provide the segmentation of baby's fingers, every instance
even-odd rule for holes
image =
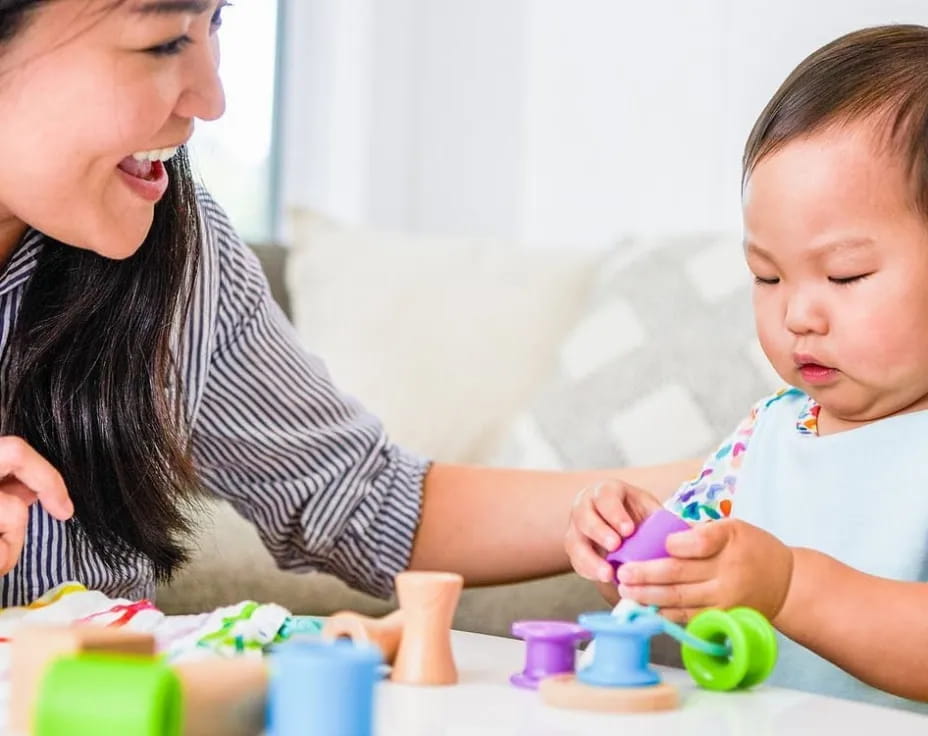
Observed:
[[[717,566],[712,560],[685,560],[668,557],[651,560],[625,563],[619,568],[617,577],[620,583],[631,585],[666,585],[701,582],[713,579],[716,574]]]
[[[599,516],[612,528],[617,529],[623,538],[631,535],[635,528],[635,521],[629,512],[626,502],[628,495],[628,489],[625,484],[619,481],[606,481],[595,486],[589,494],[592,505]],[[605,549],[612,551],[618,544],[620,540],[616,539],[616,543],[612,545],[603,545]]]
[[[644,606],[655,606],[661,609],[683,609],[702,608],[716,605],[716,593],[715,586],[710,582],[699,582],[697,583],[684,583],[672,585],[632,585],[620,584],[618,590],[621,598],[629,598]]]
[[[571,515],[571,527],[575,527],[580,534],[603,549],[607,552],[613,551],[619,546],[621,539],[617,532],[603,517],[597,509],[595,505],[597,498],[597,489],[586,489],[579,494],[575,500]]]
[[[578,574],[587,579],[600,581],[606,583],[615,582],[614,570],[610,564],[605,561],[600,550],[595,547],[589,538],[585,536],[572,524],[565,535],[565,548],[574,569]]]

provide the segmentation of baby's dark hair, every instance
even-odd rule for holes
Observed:
[[[830,126],[857,122],[867,118],[876,118],[884,140],[905,165],[912,189],[912,203],[917,211],[928,218],[928,27],[916,25],[889,25],[860,30],[843,36],[812,53],[788,76],[759,116],[746,143],[743,158],[742,187],[760,160],[794,139],[814,134]]]

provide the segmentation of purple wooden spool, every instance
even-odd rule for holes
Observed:
[[[665,545],[666,537],[670,534],[689,529],[690,525],[676,515],[664,509],[660,509],[643,521],[638,527],[633,534],[624,540],[619,548],[607,555],[605,559],[616,569],[625,562],[639,561],[663,558],[669,556]]]
[[[526,661],[523,671],[512,675],[509,681],[515,686],[528,689],[537,689],[540,681],[550,675],[575,672],[576,645],[591,638],[591,633],[577,623],[562,621],[536,620],[516,621],[512,626],[512,634],[526,641]]]

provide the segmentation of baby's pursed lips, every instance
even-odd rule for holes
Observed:
[[[796,367],[800,367],[808,365],[814,365],[826,368],[834,368],[811,354],[795,353],[792,357]]]

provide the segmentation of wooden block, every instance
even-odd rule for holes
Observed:
[[[367,617],[351,611],[338,612],[329,618],[323,626],[322,637],[330,641],[340,638],[348,638],[354,641],[373,644],[381,650],[385,663],[393,665],[402,636],[404,617],[400,609],[380,619]]]
[[[51,661],[61,656],[93,651],[113,652],[152,656],[155,652],[155,641],[153,635],[120,629],[89,626],[57,627],[31,627],[17,631],[12,643],[11,660],[11,679],[9,723],[11,731],[16,734],[30,734],[36,695],[42,677]]]
[[[540,695],[546,704],[561,708],[620,713],[649,712],[676,709],[679,705],[679,697],[676,688],[666,682],[651,686],[628,688],[615,688],[588,685],[577,680],[573,674],[553,675],[541,681],[539,688]]]
[[[174,667],[181,682],[183,706],[183,736],[259,736],[264,733],[268,682],[268,670],[264,660],[242,657],[233,659],[214,659],[192,662],[180,663]]]
[[[407,571],[396,576],[396,593],[404,619],[403,632],[391,675],[392,682],[416,685],[448,685],[457,683],[458,677],[451,646],[450,629],[463,584],[463,577],[455,573]]]

